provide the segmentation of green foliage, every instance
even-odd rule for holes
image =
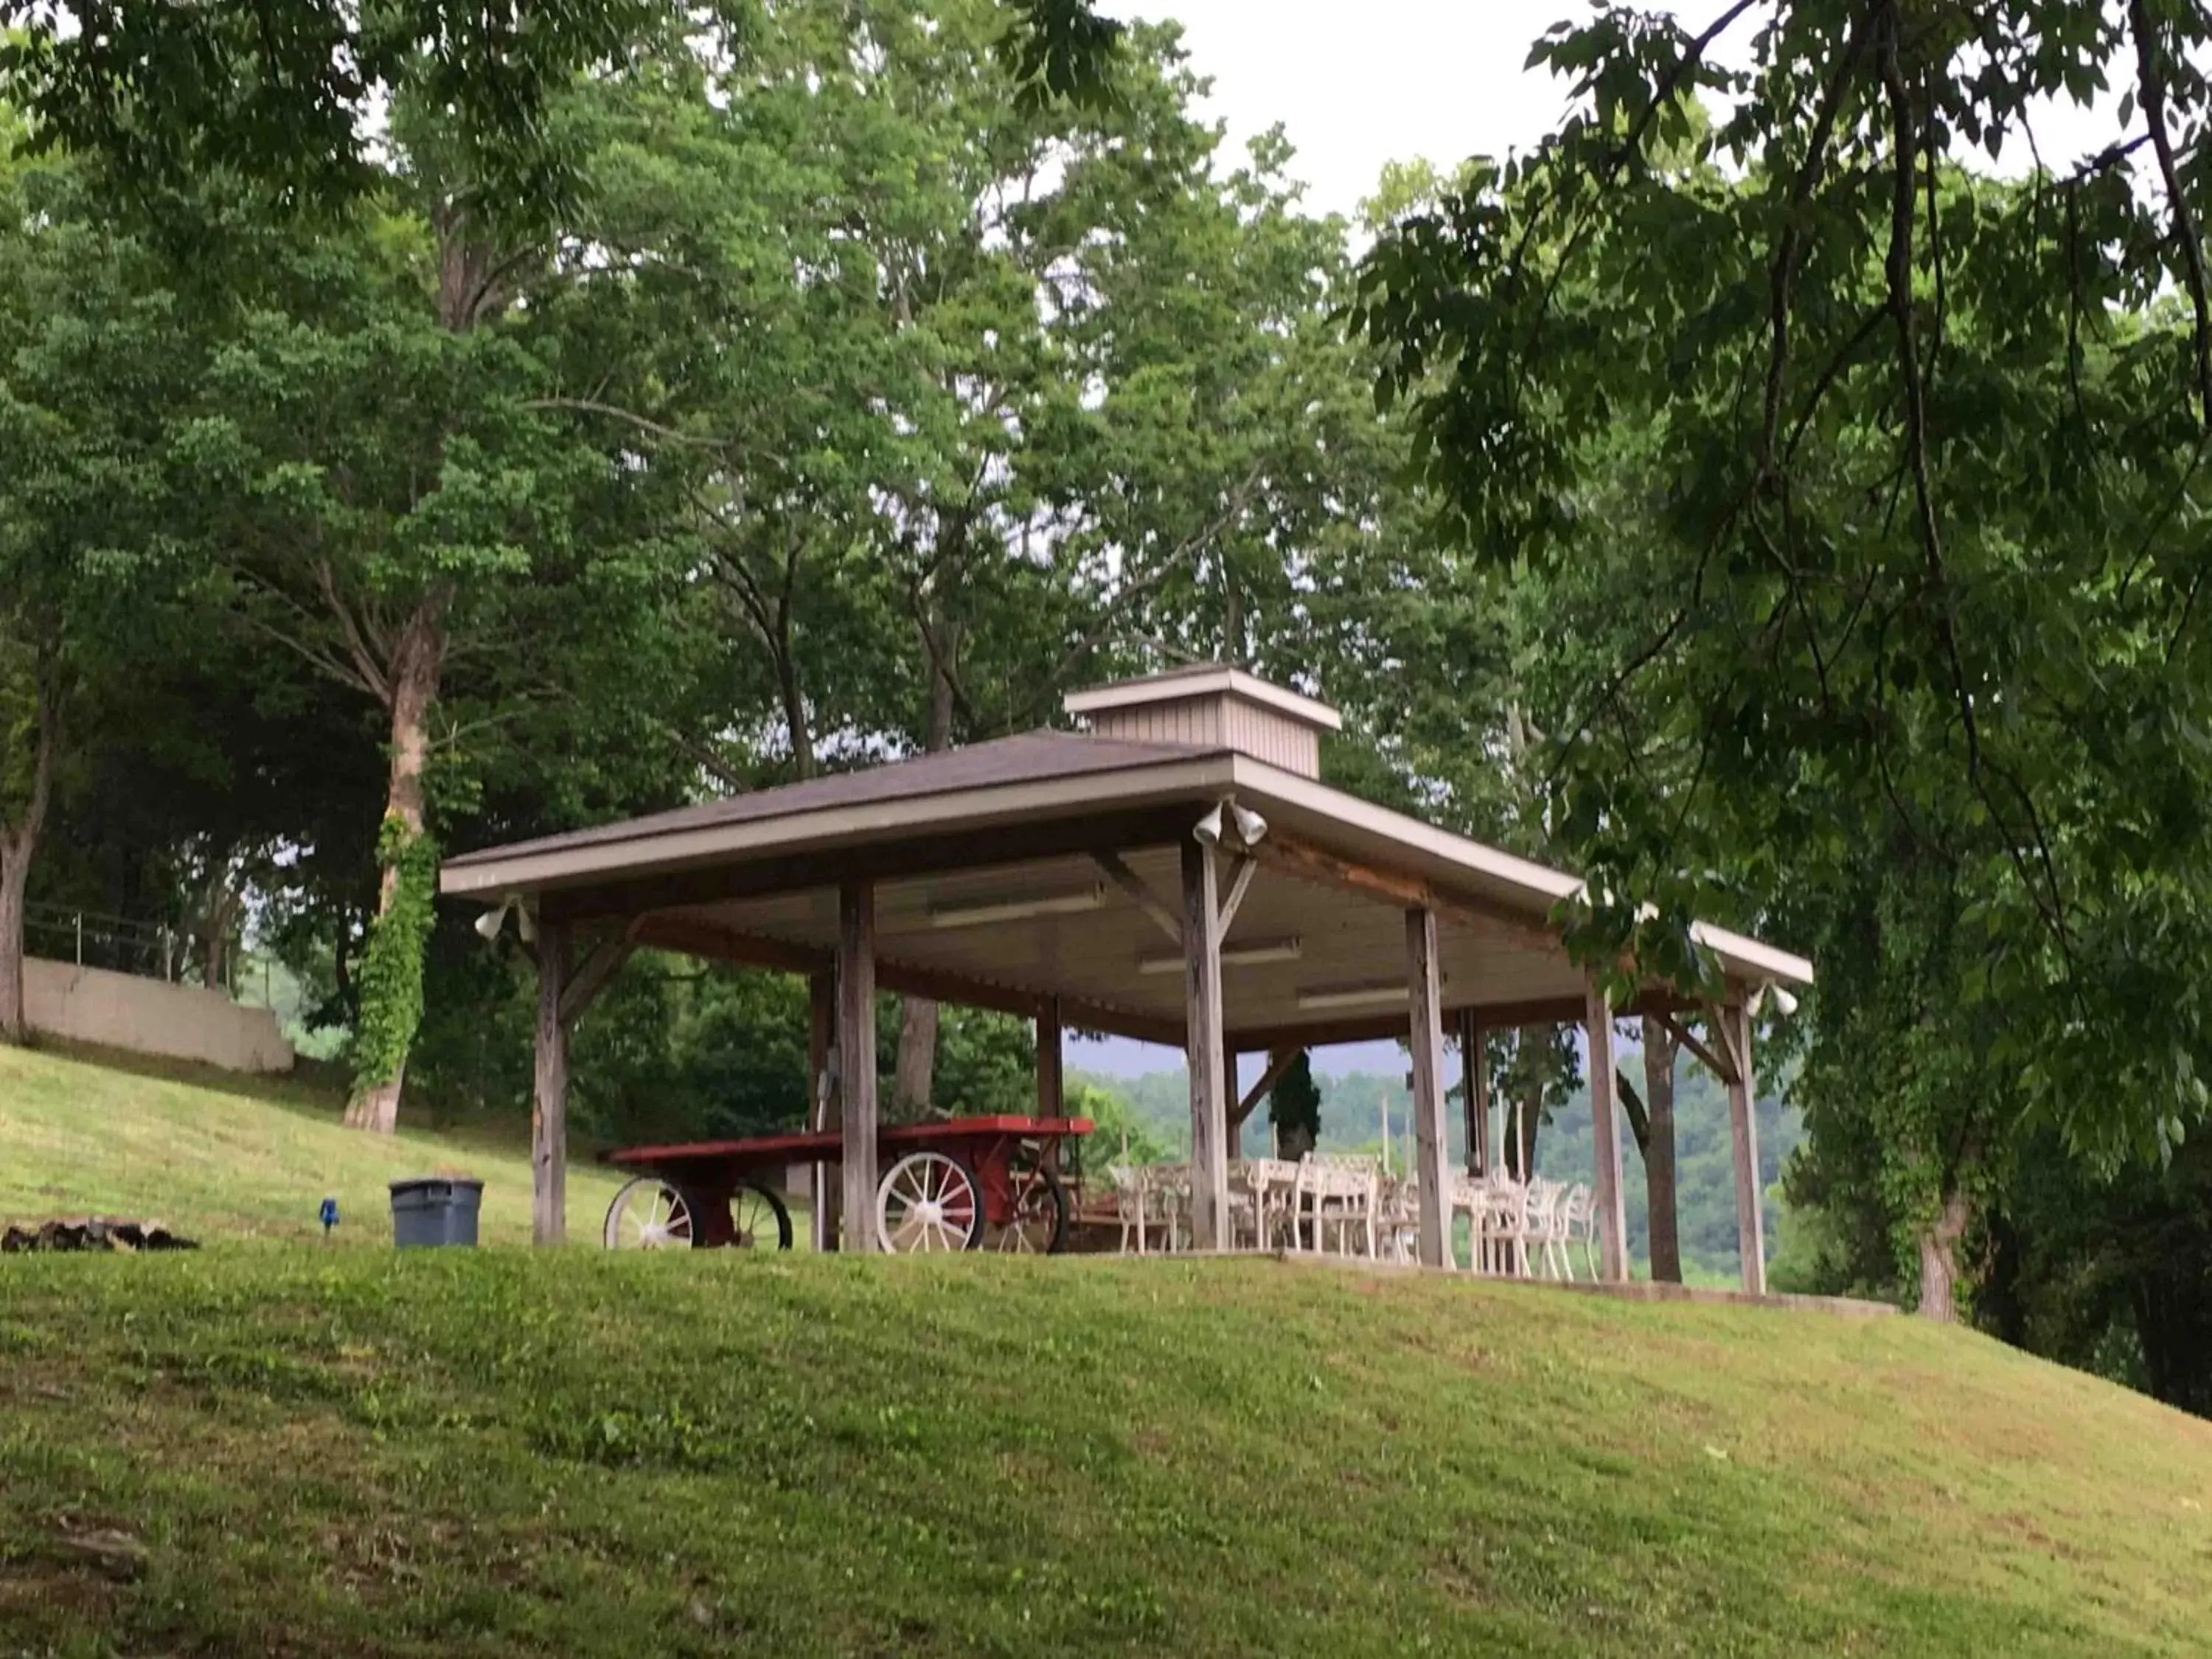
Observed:
[[[657,10],[627,0],[577,0],[529,8],[456,9],[428,0],[357,8],[327,0],[224,1],[187,8],[119,8],[92,16],[26,0],[0,3],[0,95],[32,114],[41,143],[99,155],[136,192],[188,185],[213,173],[248,179],[280,207],[337,210],[376,191],[385,177],[368,110],[410,96],[441,110],[490,203],[544,211],[566,199],[564,157],[547,142],[548,106],[580,70],[621,54]]]
[[[438,869],[438,846],[428,834],[413,832],[397,815],[386,818],[378,842],[378,862],[392,888],[387,903],[372,925],[358,972],[360,995],[349,1056],[356,1091],[367,1092],[399,1077],[423,1013],[423,956],[434,922]]]
[[[1269,1127],[1279,1146],[1291,1144],[1291,1139],[1302,1139],[1304,1146],[1319,1146],[1322,1131],[1322,1092],[1312,1074],[1310,1054],[1302,1050],[1272,1090],[1267,1097]]]
[[[1132,1164],[1168,1161],[1172,1156],[1172,1142],[1160,1135],[1157,1127],[1112,1081],[1075,1075],[1064,1080],[1064,1101],[1069,1116],[1091,1118],[1097,1127],[1084,1147],[1085,1167],[1097,1171],[1108,1163],[1125,1160]]]
[[[1036,1108],[1035,1032],[1030,1021],[989,1011],[945,1006],[941,1010],[934,1102],[939,1110],[959,1115],[1028,1114]]]
[[[1456,554],[1565,645],[1522,686],[1545,823],[1594,895],[1576,935],[1589,952],[1698,980],[1689,917],[1739,921],[1806,951],[1822,981],[1792,1030],[1812,1149],[1799,1190],[1822,1206],[1848,1281],[1911,1288],[1920,1240],[1947,1201],[1997,1206],[2033,1143],[2110,1174],[2155,1170],[2205,1117],[2212,1011],[2199,995],[2212,898],[2202,804],[2212,796],[2212,672],[2194,538],[2212,374],[2195,177],[2207,88],[2191,64],[2211,21],[2203,6],[2132,7],[2117,24],[2037,0],[2013,0],[1955,29],[1898,6],[1788,0],[1724,46],[1698,21],[1607,8],[1539,41],[1529,60],[1568,82],[1567,116],[1534,150],[1437,179],[1395,181],[1389,224],[1362,268],[1355,319],[1379,360],[1382,398],[1408,421],[1419,482]],[[2118,77],[2166,112],[2075,166],[2000,181],[1974,171],[1981,152],[2030,157],[2037,101],[2053,94],[2081,99]]]

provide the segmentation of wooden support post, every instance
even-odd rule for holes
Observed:
[[[1258,866],[1255,859],[1248,854],[1237,858],[1229,890],[1222,899],[1219,920],[1219,929],[1224,939],[1230,930],[1255,878]]]
[[[562,1021],[570,1026],[588,1009],[635,951],[636,945],[626,930],[602,939],[587,955],[582,957],[565,977],[561,1011]]]
[[[1224,1152],[1227,1161],[1235,1162],[1243,1159],[1242,1141],[1244,1117],[1241,1111],[1239,1052],[1232,1041],[1224,1038],[1224,1101],[1229,1103],[1225,1119]]]
[[[875,1200],[878,1182],[878,1106],[874,956],[874,894],[872,882],[845,883],[840,889],[840,921],[836,963],[844,1246],[848,1250],[871,1254],[879,1249]]]
[[[1459,1040],[1462,1058],[1467,1143],[1466,1154],[1468,1174],[1479,1178],[1487,1174],[1490,1164],[1489,1096],[1485,1036],[1479,1012],[1470,1007],[1461,1012]]]
[[[1416,1141],[1415,1172],[1419,1206],[1419,1260],[1431,1267],[1455,1265],[1450,1258],[1445,1090],[1443,1079],[1443,1036],[1437,919],[1434,911],[1419,906],[1405,911],[1410,996],[1410,1041],[1413,1066],[1413,1111]]]
[[[1180,947],[1184,942],[1184,929],[1171,910],[1156,898],[1148,886],[1116,853],[1101,852],[1093,854],[1093,862],[1158,927],[1170,940]]]
[[[1217,869],[1212,850],[1193,837],[1182,845],[1182,933],[1187,964],[1186,1054],[1192,1119],[1191,1202],[1194,1243],[1200,1249],[1226,1249],[1230,1245],[1226,1161],[1227,1116]]]
[[[1304,1050],[1297,1048],[1276,1048],[1267,1051],[1267,1063],[1261,1074],[1250,1089],[1243,1092],[1233,1111],[1233,1120],[1241,1130],[1262,1100],[1268,1097]]]
[[[1035,1023],[1036,1059],[1036,1070],[1037,1115],[1042,1117],[1057,1118],[1064,1113],[1064,1090],[1062,1026],[1058,999],[1048,998],[1042,1006]]]
[[[836,978],[834,973],[815,973],[809,976],[810,1011],[808,1127],[818,1131],[839,1127],[842,1120],[832,1059],[836,1019]],[[814,1248],[818,1251],[832,1251],[837,1249],[842,1194],[838,1180],[832,1178],[828,1164],[818,1160],[809,1165],[812,1202],[811,1231]]]
[[[1747,1006],[1738,1003],[1721,1009],[1717,1034],[1730,1060],[1734,1076],[1728,1081],[1735,1199],[1739,1235],[1740,1283],[1744,1292],[1765,1294],[1763,1206],[1755,1112],[1755,1073],[1753,1061],[1750,1016]]]
[[[1603,991],[1593,981],[1587,994],[1585,1016],[1595,1162],[1595,1197],[1602,1280],[1622,1283],[1628,1278],[1625,1197],[1616,1097],[1614,1045],[1611,1009]]]
[[[550,1246],[565,1243],[566,1109],[568,1090],[568,1032],[560,1013],[569,962],[569,940],[568,927],[557,922],[540,923],[538,942],[539,991],[535,1033],[534,1080],[532,1111],[532,1243]]]

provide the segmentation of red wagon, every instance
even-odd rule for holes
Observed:
[[[875,1198],[878,1233],[885,1249],[895,1252],[987,1248],[1051,1253],[1064,1248],[1073,1207],[1061,1150],[1094,1128],[1091,1119],[1010,1115],[952,1118],[884,1127],[878,1140],[881,1178]],[[629,1148],[603,1154],[603,1161],[641,1172],[618,1192],[608,1212],[603,1240],[609,1248],[714,1247],[791,1249],[793,1231],[780,1181],[796,1164],[837,1165],[842,1150],[839,1131],[792,1132],[722,1141]]]

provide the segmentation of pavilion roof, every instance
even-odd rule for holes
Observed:
[[[1444,918],[1448,1000],[1455,1006],[1532,1008],[1578,994],[1582,981],[1550,917],[1580,880],[1224,746],[1149,742],[1041,731],[455,857],[443,866],[443,891],[487,900],[529,894],[569,921],[652,919],[638,939],[675,947],[720,933],[767,965],[805,968],[835,944],[836,885],[863,876],[878,884],[887,988],[945,982],[1003,988],[1014,1000],[1064,995],[1091,1009],[1102,1030],[1166,1030],[1181,1012],[1181,978],[1159,972],[1158,912],[1176,908],[1176,848],[1206,809],[1226,797],[1262,815],[1269,829],[1253,850],[1264,872],[1228,943],[1297,939],[1298,960],[1242,969],[1227,984],[1231,1032],[1279,1033],[1321,1023],[1316,981],[1358,983],[1402,961],[1402,928],[1384,908],[1429,903]],[[1810,963],[1746,936],[1700,924],[1696,937],[1738,985],[1811,982]],[[1101,914],[1041,915],[1018,925],[946,930],[942,910],[1077,890],[1096,887]],[[1101,883],[1097,854],[1119,850],[1137,883]]]

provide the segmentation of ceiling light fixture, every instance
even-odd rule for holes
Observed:
[[[1296,1004],[1301,1011],[1313,1012],[1407,1002],[1411,992],[1403,981],[1377,981],[1363,983],[1313,987],[1299,990]]]
[[[1105,888],[1100,884],[1077,890],[1054,894],[1033,895],[935,906],[929,912],[930,925],[939,929],[1016,921],[1048,915],[1095,911],[1104,907]]]
[[[1223,945],[1219,957],[1224,966],[1247,966],[1298,960],[1302,954],[1302,941],[1295,937],[1257,940]],[[1180,954],[1163,954],[1140,957],[1137,964],[1140,975],[1158,975],[1183,972],[1187,965],[1186,957]]]

